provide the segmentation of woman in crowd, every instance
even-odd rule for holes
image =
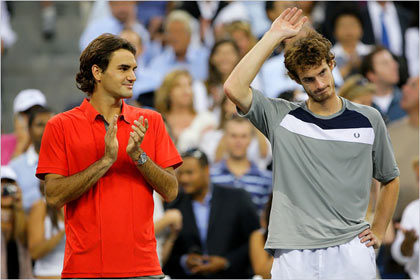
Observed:
[[[194,108],[193,99],[192,78],[189,72],[185,70],[176,70],[166,75],[162,84],[155,94],[155,108],[162,114],[168,129],[168,131],[180,152],[186,151],[190,148],[198,147],[204,132],[217,126],[217,122],[213,115],[208,111],[196,112]]]

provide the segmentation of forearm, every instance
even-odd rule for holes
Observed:
[[[383,186],[380,191],[379,197],[376,208],[374,218],[372,224],[372,230],[379,239],[382,240],[385,234],[388,225],[393,215],[398,198],[399,190],[399,176]]]
[[[175,175],[164,169],[159,166],[155,163],[149,158],[143,165],[138,165],[137,167],[145,179],[153,188],[155,190],[163,197],[166,202],[169,202],[175,199],[178,193],[178,183]]]
[[[232,72],[225,83],[225,91],[229,98],[236,103],[235,101],[240,100],[247,97],[249,87],[265,61],[272,52],[282,40],[276,35],[269,31],[263,36],[263,37],[245,56],[237,65]]]
[[[42,258],[53,250],[63,238],[65,234],[65,230],[61,230],[61,231],[48,240],[43,240],[43,241],[36,244],[29,248],[30,254],[32,258],[32,259],[36,260]]]
[[[50,180],[46,180],[45,184],[46,194],[46,199],[48,203],[57,207],[60,208],[65,204],[78,198],[93,186],[109,169],[112,165],[113,161],[103,157],[84,170],[71,176],[56,178]]]

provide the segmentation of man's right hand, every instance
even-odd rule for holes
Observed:
[[[117,121],[118,115],[114,115],[114,116],[111,122],[105,135],[105,150],[104,159],[108,160],[110,164],[112,164],[117,160],[119,143],[118,144],[117,133]]]

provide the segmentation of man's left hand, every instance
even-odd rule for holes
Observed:
[[[127,147],[126,146],[126,151],[133,161],[137,161],[141,153],[141,150],[140,145],[142,142],[144,138],[149,125],[148,124],[148,119],[144,119],[144,117],[140,116],[139,120],[135,120],[133,125],[132,126],[133,131],[131,133],[130,131],[130,136]]]
[[[373,246],[374,249],[378,249],[381,245],[382,241],[374,233],[369,227],[357,236],[362,239],[360,241],[361,243],[365,243],[366,246],[369,247]]]

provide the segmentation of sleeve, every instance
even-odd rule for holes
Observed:
[[[42,139],[41,146],[36,174],[39,179],[44,180],[46,174],[52,173],[53,174],[57,174],[65,176],[68,176],[69,170],[66,153],[64,132],[57,118],[53,118],[47,123]]]
[[[271,141],[272,139],[275,123],[280,121],[290,110],[287,105],[285,100],[268,98],[259,91],[253,88],[252,89],[252,101],[250,109],[246,114],[242,112],[237,108],[239,115],[248,119],[252,122],[255,127],[259,130]]]
[[[396,236],[396,237],[391,247],[391,254],[394,260],[400,264],[400,265],[404,265],[406,264],[411,260],[412,260],[416,253],[416,251],[418,255],[419,244],[417,240],[414,245],[415,246],[413,256],[411,257],[407,257],[402,255],[401,250],[401,246],[405,238],[404,233],[400,230],[398,230]],[[400,224],[402,228],[410,230],[411,229],[416,228],[415,224],[414,225],[412,220],[413,220],[412,216],[414,216],[411,210],[412,208],[411,209],[412,204],[409,204],[405,210],[402,216],[402,219]],[[418,220],[416,220],[413,222],[418,224]]]
[[[155,118],[156,122],[155,138],[156,140],[156,152],[155,163],[163,168],[172,167],[176,168],[182,164],[182,159],[177,150],[172,140],[166,130],[166,128],[161,115],[160,114]]]
[[[376,116],[377,122],[375,133],[375,139],[373,145],[373,177],[382,183],[386,183],[390,181],[399,176],[400,173],[395,159],[391,142],[390,137],[384,122],[378,111]]]

